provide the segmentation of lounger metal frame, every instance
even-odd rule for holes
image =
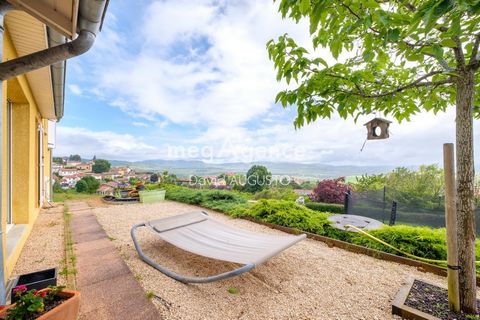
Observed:
[[[183,283],[206,283],[213,282],[236,276],[249,271],[257,266],[253,263],[247,264],[237,269],[216,275],[205,277],[193,277],[185,276],[178,274],[163,266],[159,264],[145,254],[141,248],[136,237],[136,230],[141,227],[148,227],[145,223],[141,223],[133,226],[131,230],[131,235],[135,248],[142,260],[167,276],[172,278]]]

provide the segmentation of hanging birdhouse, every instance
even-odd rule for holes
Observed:
[[[367,136],[367,140],[370,140],[385,139],[389,138],[389,133],[388,129],[391,122],[385,119],[381,118],[375,118],[370,121],[365,124],[364,124],[367,128],[368,131]]]

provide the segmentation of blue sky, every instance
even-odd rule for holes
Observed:
[[[338,164],[384,164],[407,165],[441,162],[442,142],[453,142],[454,118],[453,110],[441,115],[419,114],[409,123],[393,123],[391,140],[367,142],[365,149],[359,152],[367,134],[363,124],[376,115],[363,116],[357,123],[336,118],[319,121],[296,131],[292,123],[295,116],[295,108],[284,109],[274,103],[274,97],[286,84],[276,82],[273,64],[268,59],[264,43],[287,32],[309,48],[308,27],[305,23],[296,24],[281,19],[276,4],[269,0],[197,1],[176,0],[158,1],[138,1],[116,0],[110,2],[103,29],[91,51],[68,62],[65,115],[58,125],[56,155],[66,155],[76,153],[88,158],[95,154],[99,158],[131,160],[156,159],[196,159],[213,162],[254,161],[287,161]],[[334,62],[326,50],[314,52],[329,61]]]

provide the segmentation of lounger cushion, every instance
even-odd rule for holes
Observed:
[[[252,263],[257,265],[263,262],[305,238],[305,234],[296,236],[292,235],[278,235],[258,233],[245,230],[233,227],[220,222],[213,219],[203,212],[198,211],[158,220],[150,221],[147,225],[164,240],[186,251],[215,259],[244,264]]]

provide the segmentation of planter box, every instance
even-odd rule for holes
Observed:
[[[13,304],[16,300],[13,290],[16,286],[21,285],[25,285],[27,288],[27,290],[35,289],[37,290],[41,290],[50,286],[56,286],[57,284],[58,268],[52,268],[21,275],[14,279],[12,283],[11,297],[11,301]]]
[[[165,199],[165,195],[166,191],[164,190],[148,190],[150,191],[144,190],[146,191],[139,191],[140,201],[142,203],[153,203],[162,201]]]
[[[421,320],[442,320],[438,318],[418,310],[408,306],[405,303],[415,280],[413,277],[409,277],[402,286],[396,296],[392,304],[392,314],[402,317],[402,319]]]
[[[65,289],[57,295],[61,296],[67,299],[62,303],[56,307],[36,318],[38,320],[77,320],[79,312],[80,304],[80,292]],[[14,304],[8,306],[0,312],[0,319],[4,319],[7,314],[7,310],[14,307],[16,305]],[[48,291],[48,288],[41,291]]]

